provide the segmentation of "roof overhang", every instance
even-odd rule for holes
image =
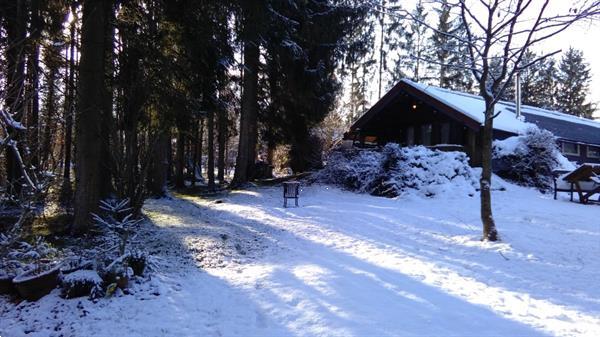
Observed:
[[[351,126],[350,132],[356,132],[363,128],[371,119],[394,103],[401,94],[405,93],[417,100],[429,105],[437,111],[446,115],[462,123],[466,126],[476,131],[480,130],[481,126],[480,122],[472,118],[457,110],[453,107],[431,95],[417,87],[413,86],[410,82],[401,80],[390,90]]]

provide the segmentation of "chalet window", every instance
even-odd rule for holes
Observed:
[[[562,145],[562,151],[564,154],[571,155],[575,155],[579,156],[580,154],[580,148],[579,144],[567,142],[563,142]]]
[[[432,124],[425,124],[421,126],[421,144],[427,146],[428,146],[432,145]]]
[[[415,141],[414,132],[414,127],[410,126],[412,127],[408,127],[406,131],[406,144],[409,146],[414,145]]]
[[[590,158],[600,158],[600,147],[596,146],[588,146],[587,149],[587,156]]]
[[[443,123],[441,126],[441,131],[440,129],[441,136],[441,140],[440,140],[442,144],[450,144],[450,123]]]

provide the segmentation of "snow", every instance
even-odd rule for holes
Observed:
[[[446,89],[416,82],[406,79],[401,80],[415,88],[426,93],[450,106],[483,125],[484,119],[485,104],[481,96]],[[514,102],[500,101],[495,104],[495,113],[499,114],[494,120],[494,129],[501,130],[517,134],[521,134],[535,124],[525,122],[522,117],[517,117],[515,113],[516,105]],[[521,105],[521,110],[523,114],[535,115],[593,127],[600,129],[600,123],[597,121],[571,115],[557,111],[539,108],[527,105]]]
[[[86,282],[90,282],[94,284],[98,285],[102,283],[102,279],[95,270],[78,270],[64,276],[63,278],[64,282],[71,283]]]
[[[481,96],[461,92],[453,91],[429,85],[414,82],[407,79],[401,79],[406,83],[428,94],[483,125],[485,118],[485,103]],[[515,106],[505,102],[498,102],[495,106],[495,114],[499,114],[494,120],[494,129],[501,130],[517,134],[524,132],[528,128],[535,125],[525,122],[516,117],[515,113],[507,109]]]
[[[13,281],[15,283],[23,283],[42,276],[48,275],[53,273],[57,273],[57,270],[60,266],[57,265],[45,271],[41,272],[37,272],[37,270],[33,269],[30,270],[14,278]]]
[[[539,108],[525,105],[523,105],[523,112],[530,114],[542,116],[550,118],[558,119],[574,123],[595,127],[600,129],[600,122],[593,120],[585,118],[567,114],[556,111],[544,109]],[[503,102],[503,104],[509,104],[511,103]]]
[[[500,157],[513,155],[520,154],[524,154],[530,152],[527,148],[526,139],[527,135],[522,135],[518,136],[514,136],[501,140],[494,140],[493,145],[494,157]],[[553,158],[557,161],[556,166],[557,164],[556,170],[566,170],[571,171],[576,169],[576,165],[567,158],[557,149],[556,150]]]
[[[468,165],[468,158],[464,152],[431,150],[423,146],[404,147],[390,142],[381,149],[338,149],[330,154],[325,168],[316,175],[318,181],[348,189],[380,196],[395,197],[402,195],[418,194],[424,196],[432,196],[445,193],[472,195],[479,184],[474,170]]]
[[[407,79],[402,79],[402,81],[426,93],[450,106],[483,125],[484,119],[485,104],[481,96],[460,92],[454,91],[420,83],[417,83]],[[518,134],[522,133],[534,124],[526,122],[516,116],[514,112],[516,108],[514,102],[500,101],[495,105],[495,113],[499,114],[494,120],[494,129],[501,130]],[[544,109],[527,105],[521,105],[521,110],[523,114],[528,114],[546,117],[583,125],[595,127],[600,129],[600,123],[596,121],[563,113],[557,111]]]
[[[521,136],[512,136],[514,137],[509,137],[503,140],[496,140],[493,142],[494,150],[494,154],[499,157],[504,156],[508,156],[520,152],[524,151],[524,147],[526,146],[523,142]]]
[[[493,191],[494,215],[503,241],[498,243],[480,242],[479,197],[446,194],[442,197],[424,198],[417,195],[392,199],[352,193],[323,185],[303,186],[299,208],[282,208],[281,187],[234,191],[217,199],[183,196],[147,201],[143,211],[150,219],[143,224],[139,236],[160,267],[147,280],[135,279],[131,294],[92,302],[86,299],[60,300],[57,290],[35,303],[24,302],[15,306],[0,297],[0,336],[6,336],[172,336],[600,336],[600,290],[596,282],[600,279],[600,224],[597,220],[599,207],[568,202],[566,194],[557,200],[533,190],[504,183],[507,191]]]

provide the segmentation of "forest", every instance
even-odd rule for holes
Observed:
[[[467,33],[460,16],[452,14],[447,1],[428,9],[420,0],[414,8],[403,9],[401,2],[386,0],[368,2],[343,0],[291,2],[263,1],[124,1],[6,0],[1,3],[0,77],[2,112],[1,184],[3,205],[52,200],[74,217],[70,230],[73,234],[86,232],[100,201],[107,198],[128,199],[137,213],[147,196],[164,196],[168,185],[177,189],[202,183],[209,189],[240,186],[253,179],[270,177],[272,168],[297,173],[312,170],[322,166],[323,154],[339,138],[349,124],[369,108],[368,104],[402,78],[469,92],[478,92],[471,71],[459,67],[468,46],[448,36],[463,36]],[[543,57],[522,76],[524,103],[591,118],[595,108],[588,98],[591,74],[580,50],[570,49],[558,60]],[[501,94],[503,99],[513,100],[510,88]],[[529,50],[524,58],[532,61],[538,56]]]

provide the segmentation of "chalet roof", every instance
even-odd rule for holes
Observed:
[[[494,129],[518,134],[524,131],[533,124],[552,132],[559,138],[583,143],[600,144],[600,122],[569,115],[556,111],[539,108],[526,105],[522,105],[521,110],[523,118],[516,118],[516,108],[514,102],[499,101],[495,107],[495,111],[500,113],[494,121]],[[483,98],[477,95],[445,89],[429,85],[414,82],[407,79],[403,79],[383,97],[353,125],[352,129],[360,128],[371,118],[382,110],[399,95],[401,91],[405,91],[419,99],[426,101],[437,109],[450,115],[462,115],[461,120],[470,126],[477,125],[483,125],[484,119],[484,103]]]

